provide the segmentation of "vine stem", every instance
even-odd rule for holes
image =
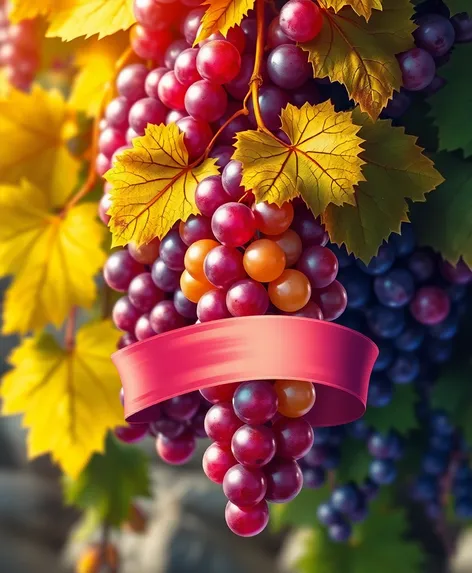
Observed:
[[[117,61],[115,67],[115,72],[112,79],[106,85],[103,91],[98,112],[94,120],[92,136],[91,160],[86,181],[77,192],[67,203],[62,211],[61,215],[64,215],[92,190],[95,185],[98,178],[95,168],[95,159],[98,153],[98,142],[100,129],[99,125],[109,98],[113,91],[113,87],[117,76],[123,67],[129,62],[133,55],[132,47],[128,47],[123,53]]]
[[[272,136],[272,134],[267,128],[262,117],[259,101],[259,89],[263,82],[261,74],[261,69],[264,51],[264,27],[265,23],[264,4],[264,0],[256,0],[257,37],[256,42],[255,62],[253,72],[251,79],[251,84],[250,88],[254,110],[255,118],[259,129],[264,132]]]
[[[75,343],[76,317],[77,319],[77,307],[73,307],[68,316],[66,325],[65,330],[64,342],[66,350],[70,352],[74,349]]]

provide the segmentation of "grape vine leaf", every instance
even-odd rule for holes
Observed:
[[[237,133],[234,158],[243,164],[242,184],[246,190],[252,190],[257,200],[280,205],[300,195],[316,216],[320,215],[331,202],[337,205],[354,202],[354,186],[365,179],[360,168],[364,162],[360,157],[362,139],[357,134],[361,128],[352,122],[351,112],[336,112],[331,103],[328,101],[318,105],[310,105],[306,102],[300,109],[290,104],[281,112],[282,129],[291,141],[287,144],[262,131],[246,131]]]
[[[99,113],[104,89],[108,83],[112,81],[116,72],[116,62],[127,47],[129,43],[128,35],[124,33],[118,33],[98,41],[94,38],[83,43],[78,49],[75,56],[75,64],[79,71],[75,75],[69,99],[69,105],[79,111],[84,111],[89,117],[94,117]]]
[[[379,570],[380,563],[382,573],[396,573],[400,570],[404,573],[419,573],[422,569],[424,558],[419,545],[404,538],[408,527],[408,521],[404,510],[393,506],[387,495],[383,493],[371,506],[368,518],[362,523],[355,526],[352,540],[347,544],[340,544],[329,540],[326,529],[316,525],[312,530],[311,537],[304,545],[305,551],[298,563],[298,572],[303,573],[337,573],[341,570],[345,573],[362,573]]]
[[[132,240],[139,245],[146,244],[157,236],[162,238],[178,220],[186,221],[189,216],[198,212],[195,202],[195,192],[198,182],[205,178],[219,173],[215,159],[206,159],[197,166],[188,163],[188,153],[184,143],[184,135],[175,124],[157,126],[148,124],[145,135],[134,139],[132,149],[126,150],[119,156],[113,168],[106,173],[105,177],[113,186],[111,192],[112,204],[108,212],[111,216],[109,226],[113,234],[112,247],[125,245]]]
[[[470,383],[472,375],[472,364],[470,358],[455,360],[442,371],[432,391],[431,398],[433,408],[444,410],[452,416],[455,425],[461,429],[467,442],[472,444],[472,387]]]
[[[193,46],[206,39],[213,34],[219,32],[225,37],[230,29],[235,26],[240,24],[242,20],[254,6],[255,0],[205,0],[201,6],[208,6],[201,22],[201,26]]]
[[[360,157],[365,163],[362,168],[365,179],[358,184],[355,192],[353,204],[338,206],[330,204],[322,217],[331,240],[339,245],[344,243],[348,251],[367,263],[376,255],[379,247],[392,231],[399,233],[402,222],[409,221],[408,214],[409,207],[407,201],[425,201],[425,195],[443,182],[443,178],[436,170],[432,161],[422,153],[423,149],[416,145],[416,137],[406,135],[403,127],[392,127],[390,120],[378,120],[373,124],[367,115],[356,108],[352,115],[354,122],[360,126],[359,137],[365,140]]]
[[[472,267],[472,232],[470,216],[472,209],[472,164],[451,154],[443,152],[432,156],[439,170],[445,178],[445,182],[436,190],[430,194],[427,202],[423,204],[414,206],[412,213],[412,219],[416,230],[419,243],[423,246],[430,246],[441,254],[446,260],[455,265],[462,256],[467,264]]]
[[[350,97],[360,105],[362,111],[367,112],[372,119],[376,119],[391,97],[394,90],[399,90],[401,85],[401,71],[395,55],[413,47],[412,33],[416,27],[411,20],[414,10],[409,0],[383,0],[383,11],[374,11],[368,22],[358,16],[348,7],[342,8],[338,14],[327,9],[327,0],[320,0],[320,5],[325,8],[323,12],[324,22],[321,31],[312,41],[300,44],[307,53],[313,67],[315,77],[322,78],[328,76],[332,82],[338,81],[346,86]]]
[[[439,150],[446,151],[451,151],[462,149],[465,157],[472,156],[472,136],[469,130],[464,128],[464,118],[468,115],[472,101],[472,83],[468,74],[464,74],[464,70],[469,66],[472,56],[472,44],[456,44],[453,55],[448,62],[441,70],[441,75],[446,81],[446,85],[429,99],[431,107],[431,116],[438,129],[439,141]]]
[[[367,21],[370,19],[373,10],[382,10],[382,4],[381,0],[324,0],[324,3],[327,8],[331,8],[338,12],[345,6],[351,7],[359,16],[363,16]]]
[[[107,431],[123,423],[123,413],[119,398],[120,380],[109,356],[115,349],[120,334],[108,320],[84,325],[77,332],[73,349],[61,348],[51,334],[38,334],[24,339],[9,357],[9,363],[13,368],[4,376],[0,392],[2,400],[2,414],[7,415],[23,414],[23,425],[30,429],[27,440],[28,456],[32,458],[48,453],[67,475],[77,478],[94,452],[103,452]]]
[[[22,178],[26,178],[31,182],[41,188],[50,190],[53,196],[63,197],[65,187],[69,189],[68,181],[75,182],[79,173],[80,163],[70,152],[67,145],[71,124],[70,110],[60,93],[56,90],[46,91],[34,84],[31,93],[24,93],[12,88],[6,97],[0,98],[0,182],[16,184]]]
[[[47,193],[23,180],[21,186],[0,185],[0,209],[3,219],[0,229],[0,275],[13,274],[15,278],[5,294],[3,333],[19,332],[23,334],[33,329],[41,328],[49,323],[60,326],[73,306],[90,307],[96,295],[94,277],[105,261],[105,255],[100,246],[106,234],[106,229],[96,218],[96,204],[87,202],[76,206],[62,214]],[[65,178],[64,189],[68,188]]]
[[[58,36],[66,42],[82,36],[88,37],[98,34],[99,39],[119,31],[128,29],[135,21],[132,8],[133,0],[44,0],[36,2],[29,0],[13,0],[10,18],[13,23],[43,15],[47,17],[49,24],[47,36],[52,37]]]
[[[448,6],[452,15],[464,12],[471,14],[471,5],[469,0],[445,0],[446,5]]]
[[[150,497],[150,483],[148,469],[148,459],[145,453],[135,446],[120,443],[110,432],[107,437],[105,451],[101,454],[95,453],[77,479],[66,478],[64,485],[65,501],[83,510],[96,510],[102,520],[113,526],[119,526],[128,519],[131,501],[138,496]]]
[[[380,408],[369,406],[363,418],[366,423],[374,427],[374,429],[380,432],[385,433],[392,429],[401,434],[406,434],[410,431],[418,427],[418,423],[415,412],[416,395],[411,385],[396,385],[391,402],[387,406]]]
[[[336,479],[341,483],[345,483],[351,481],[358,483],[362,483],[368,476],[370,463],[372,462],[372,457],[366,448],[366,444],[352,438],[343,439],[341,450],[341,460],[339,466],[336,471]]]

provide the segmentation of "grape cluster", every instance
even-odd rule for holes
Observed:
[[[234,533],[244,537],[255,536],[266,527],[269,517],[268,502],[283,503],[290,501],[299,493],[303,485],[303,474],[296,460],[304,456],[311,448],[314,436],[312,427],[302,416],[308,413],[314,405],[316,396],[314,385],[309,382],[278,380],[274,382],[261,380],[221,386],[199,391],[212,405],[205,418],[205,430],[213,442],[206,451],[203,458],[203,470],[210,480],[223,486],[223,491],[228,499],[225,514],[227,524]]]
[[[184,134],[184,141],[191,161],[201,158],[211,141],[213,146],[210,156],[216,158],[219,167],[225,167],[234,152],[233,146],[235,133],[257,127],[252,102],[248,103],[249,115],[238,115],[229,121],[243,106],[255,65],[256,20],[252,13],[242,21],[241,25],[230,28],[226,39],[218,32],[192,48],[198,34],[205,9],[195,0],[164,2],[153,0],[134,0],[134,11],[138,24],[131,30],[131,45],[137,55],[151,64],[149,68],[141,62],[124,67],[118,77],[116,84],[118,95],[108,106],[101,127],[96,168],[98,174],[103,175],[112,165],[117,154],[130,147],[133,138],[144,135],[146,125],[175,123]],[[321,29],[322,15],[318,6],[309,0],[289,0],[278,16],[268,4],[266,16],[268,28],[267,38],[268,52],[264,57],[262,72],[264,83],[259,92],[259,103],[262,117],[267,128],[282,137],[287,138],[280,130],[280,112],[288,104],[319,103],[321,99],[318,83],[314,81],[307,55],[295,42],[301,38],[314,37]],[[103,212],[110,201],[108,197],[103,199]]]
[[[389,117],[398,118],[402,116],[411,104],[411,92],[422,92],[428,97],[444,87],[445,80],[436,74],[438,68],[448,61],[455,43],[466,43],[472,41],[472,18],[466,13],[455,14],[451,18],[449,10],[442,0],[427,0],[417,7],[416,23],[418,27],[414,33],[416,47],[402,53],[397,56],[402,73],[402,81],[403,87],[400,92],[395,92],[394,96],[385,111]]]
[[[6,2],[2,2],[0,6],[0,66],[5,69],[6,78],[9,84],[22,91],[28,91],[39,67],[39,41],[36,20],[23,20],[15,24],[10,23],[8,17],[8,11]]]

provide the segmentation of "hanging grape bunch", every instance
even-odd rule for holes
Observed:
[[[470,102],[466,73],[472,57],[472,20],[468,0],[205,0],[107,0],[55,2],[16,0],[0,5],[0,212],[7,214],[0,228],[3,273],[13,275],[3,307],[3,331],[27,336],[9,358],[11,367],[0,388],[4,414],[24,414],[30,456],[49,452],[74,483],[66,497],[83,510],[93,505],[83,492],[94,489],[106,528],[128,521],[135,497],[146,494],[146,462],[131,444],[151,435],[158,455],[166,464],[185,464],[194,456],[199,438],[209,441],[202,460],[204,474],[221,487],[227,499],[226,521],[231,531],[248,538],[267,528],[270,508],[274,526],[310,524],[310,550],[301,569],[316,570],[321,559],[332,568],[353,561],[355,570],[366,570],[361,550],[406,558],[405,571],[419,551],[405,538],[407,519],[400,513],[405,491],[449,556],[445,523],[472,518],[472,469],[470,465],[470,370],[467,345],[472,256],[470,243],[471,145],[467,124]],[[212,386],[195,365],[191,374],[199,382],[179,390],[176,378],[164,390],[165,355],[151,362],[157,399],[140,410],[141,391],[148,381],[144,360],[131,385],[120,364],[168,341],[182,342],[209,332],[238,331],[248,324],[280,322],[294,364],[298,361],[293,333],[297,324],[310,325],[317,368],[326,356],[357,376],[355,343],[344,355],[329,339],[315,340],[316,333],[339,332],[379,349],[368,389],[365,415],[346,425],[323,414],[335,409],[325,393],[331,382],[320,376],[245,375]],[[83,567],[96,568],[106,555],[106,542],[84,554]],[[56,419],[56,433],[45,432],[45,411]],[[202,356],[222,354],[224,336]],[[226,365],[239,353],[228,344]],[[97,205],[93,201],[98,182],[104,188]],[[52,78],[59,65],[67,72],[61,80]],[[261,341],[273,354],[278,341]],[[60,84],[63,95],[47,87]],[[182,349],[182,370],[189,358]],[[102,269],[105,284],[95,280]],[[104,247],[109,233],[112,251]],[[114,487],[101,477],[110,474]]]

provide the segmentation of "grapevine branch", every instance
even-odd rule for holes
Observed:
[[[115,81],[118,74],[125,65],[129,62],[133,55],[132,47],[128,47],[116,62],[115,71],[112,79],[105,86],[100,103],[99,110],[94,120],[92,136],[91,161],[89,167],[87,179],[75,195],[67,203],[62,212],[63,215],[74,206],[93,189],[97,180],[97,174],[95,168],[95,164],[94,160],[98,153],[98,142],[100,129],[99,126],[101,120],[106,106],[113,91]]]
[[[64,342],[65,348],[69,353],[74,349],[75,343],[75,335],[77,312],[77,307],[73,307],[70,312],[67,321],[65,329]]]

